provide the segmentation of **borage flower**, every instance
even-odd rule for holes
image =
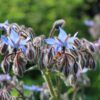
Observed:
[[[8,81],[11,80],[11,76],[8,74],[0,74],[0,82],[4,81]]]
[[[4,44],[8,45],[16,51],[19,49],[23,49],[21,50],[25,53],[26,52],[26,48],[25,47],[26,43],[31,39],[28,37],[27,38],[22,40],[21,37],[22,36],[15,31],[16,30],[11,29],[11,32],[9,36],[7,37],[3,35],[1,36],[1,40]]]
[[[95,25],[95,22],[91,20],[85,20],[84,23],[85,25],[91,27]]]
[[[35,85],[29,86],[27,85],[23,85],[23,88],[26,90],[38,92],[40,92],[44,89],[42,87],[36,86]]]
[[[60,27],[59,28],[59,33],[58,37],[54,38],[51,38],[45,39],[45,42],[50,45],[53,45],[55,49],[56,53],[57,51],[61,51],[63,48],[68,49],[75,49],[74,43],[74,39],[75,40],[78,33],[77,31],[73,37],[70,37],[70,35],[66,35],[68,34]]]
[[[0,23],[0,29],[4,29],[7,30],[9,25],[8,21],[7,19],[4,23]]]
[[[23,76],[23,72],[24,73],[27,62],[27,60],[25,58],[24,54],[21,52],[16,52],[16,55],[13,61],[12,69],[14,74],[18,76]]]

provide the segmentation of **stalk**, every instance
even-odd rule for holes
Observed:
[[[52,82],[48,71],[44,70],[45,71],[41,71],[44,79],[48,86],[50,92],[51,98],[51,100],[57,100],[57,96],[54,90]]]

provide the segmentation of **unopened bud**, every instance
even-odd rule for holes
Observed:
[[[0,43],[0,52],[1,54],[5,54],[7,51],[8,46],[6,44]]]
[[[23,55],[19,54],[21,55],[17,54],[15,55],[17,56],[15,56],[12,68],[15,75],[22,76],[23,76],[23,72],[25,71],[25,67],[27,62],[25,58],[24,59]]]
[[[33,46],[31,43],[28,43],[28,46],[26,51],[26,55],[27,59],[31,62],[34,62],[36,56],[34,47]]]
[[[42,43],[42,40],[46,37],[43,35],[36,37],[33,39],[33,45],[36,47],[40,47]]]
[[[76,74],[78,71],[78,65],[75,61],[73,68],[74,68],[74,73]]]
[[[10,63],[5,57],[1,64],[1,67],[4,73],[8,73],[10,68]]]
[[[60,20],[55,21],[53,25],[53,28],[58,29],[58,28],[63,26],[65,23],[66,22],[62,19],[58,19]]]

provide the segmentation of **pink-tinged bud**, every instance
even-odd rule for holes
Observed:
[[[78,71],[78,64],[75,62],[73,67],[75,75]]]
[[[79,39],[75,39],[74,42],[75,46],[79,48],[80,48],[81,44],[80,40]]]
[[[30,27],[26,29],[28,36],[30,36],[33,40],[33,38],[35,35],[34,30]]]
[[[12,69],[15,75],[19,76],[23,76],[24,70],[25,72],[25,67],[27,63],[27,62],[23,54],[21,53],[17,53],[14,59]]]
[[[53,25],[53,28],[58,29],[60,27],[64,26],[65,22],[64,19],[60,19],[56,21],[55,21]]]
[[[88,52],[92,53],[95,52],[95,47],[93,43],[85,39],[82,39],[81,42],[82,45],[81,46],[82,49],[88,49]]]
[[[33,43],[28,43],[27,47],[26,54],[27,59],[31,62],[34,62],[36,55],[35,50],[32,44]]]
[[[64,63],[63,70],[62,70],[65,76],[68,77],[69,74],[71,73],[72,67],[73,64],[71,63],[70,62],[71,57],[70,57],[66,54],[64,58]],[[69,60],[69,58],[70,58],[70,59]]]
[[[40,57],[38,62],[40,66],[40,68],[43,68],[45,67],[52,68],[50,67],[54,65],[52,65],[53,61],[53,54],[51,49],[46,48],[42,48],[41,51]]]
[[[5,54],[7,51],[8,46],[0,41],[0,52],[1,54]]]
[[[10,68],[10,62],[5,58],[7,57],[5,57],[1,64],[1,67],[4,73],[8,73]]]
[[[10,98],[11,94],[10,96],[10,91],[6,89],[8,88],[6,87],[2,88],[4,89],[0,89],[0,100],[11,100]]]
[[[43,41],[42,40],[46,37],[43,35],[36,37],[33,39],[33,45],[36,47],[40,47],[41,46]]]
[[[95,69],[96,66],[95,63],[93,56],[89,50],[87,50],[89,49],[85,50],[79,54],[81,54],[81,57],[79,58],[82,68]]]
[[[89,45],[89,48],[91,52],[95,52],[95,48],[94,45],[90,44],[92,45]]]
[[[48,65],[48,52],[47,54],[46,50],[45,50],[41,52],[40,57],[38,62],[40,66],[40,68],[48,67],[49,63]]]

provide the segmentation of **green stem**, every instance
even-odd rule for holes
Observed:
[[[41,72],[43,73],[42,74],[45,81],[47,82],[50,93],[52,100],[56,100],[57,95],[56,94],[54,90],[52,82],[50,78],[49,73],[49,72],[45,70]]]

